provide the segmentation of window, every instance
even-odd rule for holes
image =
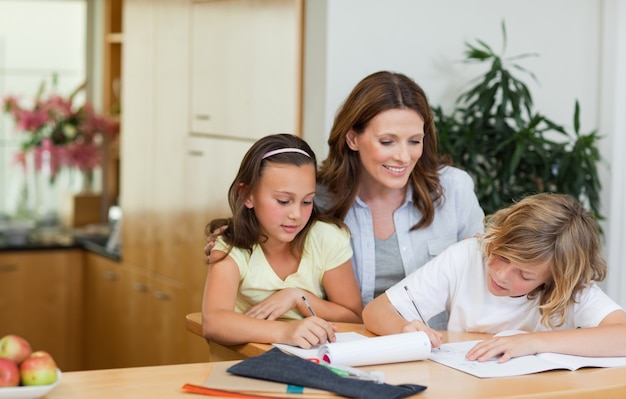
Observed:
[[[23,105],[28,105],[28,101],[34,98],[41,84],[45,84],[48,91],[54,90],[65,97],[86,81],[87,35],[87,0],[0,0],[0,96],[4,97],[9,94],[20,96]],[[26,180],[22,168],[14,163],[14,155],[20,144],[20,136],[13,128],[13,122],[7,114],[1,113],[0,118],[0,197],[0,214],[13,215],[22,201],[21,194]],[[72,183],[71,176],[60,175],[50,199],[57,207],[61,202],[61,196],[65,194]]]

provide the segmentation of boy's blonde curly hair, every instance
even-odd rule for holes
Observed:
[[[569,195],[544,193],[528,196],[510,207],[500,210],[485,218],[485,234],[480,238],[486,258],[492,254],[502,256],[520,264],[529,265],[550,264],[551,279],[528,294],[528,299],[539,298],[539,304],[542,324],[551,328],[561,326],[565,321],[569,305],[575,302],[577,294],[587,285],[594,281],[601,281],[606,277],[607,265],[602,253],[598,226],[594,217],[577,201]]]

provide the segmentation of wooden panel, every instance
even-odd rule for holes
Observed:
[[[124,213],[124,220],[122,226],[122,255],[125,263],[137,265],[150,265],[154,256],[153,245],[155,232],[150,222],[154,215],[153,192],[155,176],[154,163],[154,147],[157,141],[155,135],[155,112],[153,99],[157,95],[153,65],[157,65],[153,46],[154,36],[154,1],[124,0],[124,23],[123,72],[124,82],[122,94],[123,110],[121,128],[121,156],[122,162],[120,202]]]
[[[84,368],[89,369],[124,367],[125,361],[129,348],[126,335],[129,328],[128,305],[131,299],[126,296],[126,288],[128,280],[126,268],[117,262],[92,253],[85,253],[85,311]]]
[[[34,350],[44,350],[49,352],[55,359],[60,368],[67,371],[80,369],[82,364],[80,356],[82,333],[82,277],[83,259],[82,250],[30,251],[0,252],[0,336],[11,333],[19,335],[28,340]]]
[[[153,271],[161,275],[177,280],[181,279],[181,243],[186,240],[187,234],[181,223],[185,193],[183,189],[185,138],[188,132],[188,104],[186,88],[188,84],[189,3],[180,1],[146,1],[126,0],[125,5],[125,20],[129,26],[125,30],[124,54],[125,63],[124,75],[125,79],[122,148],[122,187],[121,198],[124,220],[122,227],[123,254],[124,262]]]
[[[253,138],[257,138],[274,133],[300,133],[301,30],[301,9],[299,0],[242,0],[199,3],[193,5],[192,38],[191,128],[196,133]]]

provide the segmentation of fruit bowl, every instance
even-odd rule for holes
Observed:
[[[62,374],[60,370],[61,369],[57,369],[57,380],[53,383],[48,385],[34,386],[1,387],[0,388],[0,399],[34,399],[42,397],[48,393],[57,386],[61,379]]]

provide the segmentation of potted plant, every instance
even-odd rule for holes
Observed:
[[[597,166],[601,159],[597,145],[601,137],[596,130],[584,135],[580,130],[580,107],[576,100],[573,117],[573,131],[569,131],[534,109],[532,96],[526,84],[514,76],[511,70],[515,69],[527,74],[534,79],[534,75],[514,62],[519,59],[535,54],[526,54],[506,59],[493,51],[491,47],[479,39],[476,45],[466,43],[465,62],[489,63],[489,70],[476,79],[468,90],[458,96],[454,110],[446,115],[440,107],[434,107],[435,122],[439,135],[439,145],[441,153],[451,155],[455,165],[465,170],[473,177],[478,198],[487,215],[518,200],[529,194],[541,192],[555,192],[569,194],[578,199],[601,220],[599,194],[601,187]],[[506,27],[502,22],[503,52],[506,47]]]

